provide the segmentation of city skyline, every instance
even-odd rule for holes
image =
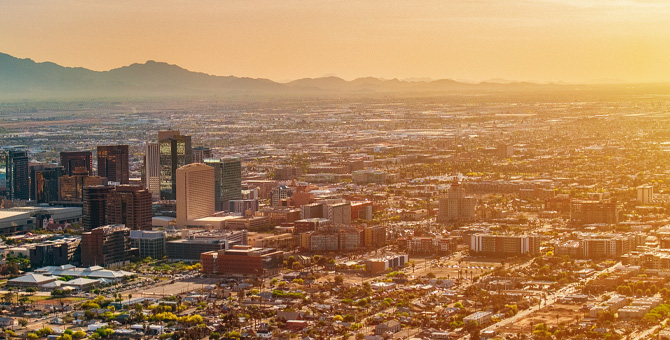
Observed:
[[[670,4],[656,1],[504,1],[492,4],[460,1],[426,2],[421,6],[405,1],[393,1],[383,6],[363,1],[303,3],[294,1],[276,3],[265,1],[251,3],[234,1],[222,3],[201,2],[197,6],[179,2],[145,2],[141,4],[126,2],[83,4],[74,0],[55,4],[39,1],[4,4],[0,22],[0,40],[5,52],[19,57],[52,62],[66,66],[105,70],[147,60],[158,60],[208,74],[266,78],[281,82],[308,77],[335,75],[347,80],[369,76],[382,78],[419,79],[427,78],[478,81],[501,79],[542,82],[559,81],[578,83],[601,82],[660,82],[670,80],[670,69],[663,63],[670,54],[665,19],[670,12]]]

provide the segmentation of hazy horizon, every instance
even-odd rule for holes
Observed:
[[[383,4],[365,1],[332,2],[268,1],[189,2],[167,1],[93,3],[71,0],[55,3],[40,0],[24,2],[4,2],[0,16],[0,44],[4,52],[17,57],[103,71],[151,59],[177,65],[186,69],[215,75],[263,78],[279,81],[335,75],[348,80],[367,76],[389,79],[427,78],[463,80],[473,82],[501,79],[517,81],[583,83],[604,82],[670,82],[670,69],[665,62],[670,56],[669,32],[670,4],[652,0],[646,1],[502,0],[494,3],[463,1],[426,1],[421,7],[410,1],[388,1]]]

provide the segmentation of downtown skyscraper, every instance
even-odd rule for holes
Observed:
[[[167,131],[159,131],[158,135],[159,155],[159,164],[160,172],[159,177],[160,199],[165,200],[176,200],[176,170],[180,167],[192,163],[192,155],[191,136],[181,135],[178,130],[169,130]],[[151,166],[148,159],[147,166]]]
[[[229,157],[228,158],[216,159],[210,158],[204,160],[205,164],[215,168],[215,206],[217,211],[230,211],[229,201],[241,199],[241,162],[239,158]]]
[[[98,176],[105,177],[112,182],[117,182],[121,184],[129,184],[129,152],[128,145],[113,145],[111,146],[98,146],[97,150],[98,168]]]
[[[8,190],[9,198],[13,200],[29,200],[30,196],[29,189],[30,185],[29,176],[29,159],[27,151],[24,151],[16,149],[7,149],[0,152],[4,159],[6,179],[6,186]]]
[[[92,151],[74,151],[72,152],[60,152],[60,163],[62,167],[63,165],[65,175],[72,176],[74,172],[77,167],[85,167],[88,172],[89,177],[93,175],[92,158]]]

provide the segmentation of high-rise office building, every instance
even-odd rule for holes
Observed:
[[[122,224],[132,230],[151,230],[152,226],[152,207],[151,194],[141,186],[133,185],[120,185],[108,194],[106,212],[106,222],[109,224]]]
[[[215,209],[218,211],[230,211],[229,201],[241,199],[242,194],[241,181],[241,163],[239,158],[234,158],[213,159],[209,158],[204,160],[204,163],[214,168],[215,174]]]
[[[98,172],[98,176],[105,177],[112,182],[117,182],[121,184],[129,184],[129,170],[128,166],[129,156],[128,145],[114,145],[110,146],[97,146]]]
[[[88,186],[83,189],[82,223],[82,227],[87,230],[90,230],[107,224],[106,210],[107,208],[107,201],[108,197],[113,190],[113,186],[101,185],[96,186]]]
[[[334,224],[338,225],[342,224],[343,225],[347,225],[351,224],[351,204],[348,202],[342,202],[344,203],[327,204],[326,207],[327,218]]]
[[[59,179],[63,173],[63,167],[61,166],[40,164],[30,165],[30,200],[36,201],[38,203],[46,203],[54,201],[58,201],[59,187]]]
[[[215,192],[214,194],[215,182],[214,176],[215,170],[213,167],[200,163],[194,163],[178,168],[176,172],[176,192],[177,212],[176,221],[178,226],[187,226],[189,221],[210,216],[215,213]]]
[[[82,202],[83,198],[83,189],[88,186],[105,185],[108,183],[107,178],[96,176],[90,176],[85,167],[78,167],[73,170],[72,175],[63,175],[58,180],[58,200],[61,201]]]
[[[465,188],[457,182],[454,182],[449,189],[447,194],[439,198],[439,211],[437,219],[440,223],[461,220],[470,220],[475,218],[475,208],[476,200],[474,197],[466,195]]]
[[[127,263],[130,259],[131,244],[130,237],[130,230],[122,225],[108,225],[95,228],[90,231],[82,233],[81,246],[81,262],[84,267],[97,266],[117,267]]]
[[[178,131],[170,130],[168,131],[159,131],[158,135],[159,141],[160,182],[159,180],[160,192],[160,198],[166,200],[174,200],[176,197],[176,172],[178,168],[186,165],[192,163],[192,159],[191,136],[181,135]]]
[[[639,203],[645,204],[649,204],[653,201],[654,197],[653,187],[649,185],[645,185],[637,187],[636,192],[637,190],[637,199]]]
[[[6,184],[10,199],[15,200],[29,200],[29,162],[28,153],[25,151],[8,149],[1,152],[0,153],[3,157],[5,162]]]
[[[72,176],[74,171],[78,167],[84,167],[87,169],[89,177],[93,175],[92,158],[92,151],[76,151],[74,152],[60,152],[60,163],[62,167],[63,165],[65,175]]]
[[[205,159],[213,157],[211,149],[207,147],[199,146],[201,147],[196,147],[192,149],[192,162],[195,163],[203,163]]]
[[[153,200],[160,200],[160,151],[158,143],[147,143],[146,147],[144,163],[144,184],[145,186],[151,194]]]

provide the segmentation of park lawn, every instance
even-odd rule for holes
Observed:
[[[30,302],[34,302],[33,303],[37,301],[48,300],[52,298],[51,296],[38,296],[32,295],[34,296],[29,296]]]

